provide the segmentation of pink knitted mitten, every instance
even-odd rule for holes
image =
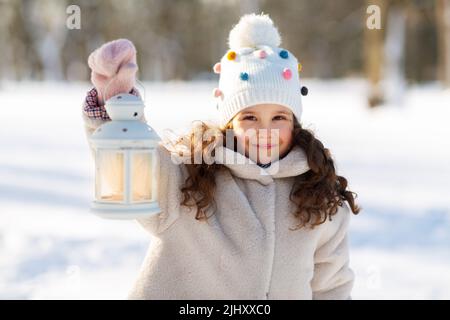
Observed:
[[[120,93],[129,93],[133,88],[135,84],[136,74],[138,67],[136,61],[136,50],[132,42],[126,39],[119,39],[104,44],[89,55],[88,64],[91,69],[91,80],[98,93],[98,101],[101,106],[111,97]]]

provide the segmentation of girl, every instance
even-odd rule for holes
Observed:
[[[268,15],[244,15],[229,34],[230,49],[214,67],[214,71],[220,75],[219,87],[213,91],[218,101],[220,126],[197,122],[190,133],[170,143],[161,143],[159,149],[159,202],[161,213],[153,217],[138,220],[152,236],[150,247],[135,284],[129,295],[129,299],[350,299],[354,276],[350,268],[347,235],[351,210],[355,215],[360,210],[354,202],[354,193],[347,190],[347,179],[337,175],[329,150],[300,124],[302,109],[297,59],[292,53],[279,47],[281,42],[277,31]],[[110,120],[102,104],[109,97],[122,92],[138,93],[133,88],[136,69],[136,50],[130,41],[122,39],[104,45],[92,53],[89,59],[94,89],[89,92],[84,105],[83,113],[88,137],[102,122]],[[107,82],[110,95],[103,93]],[[202,162],[194,161],[199,154]]]

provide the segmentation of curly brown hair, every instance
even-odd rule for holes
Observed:
[[[312,131],[303,128],[294,116],[293,144],[301,147],[305,152],[310,170],[296,177],[289,197],[296,205],[296,209],[293,213],[298,219],[299,223],[291,230],[296,230],[307,225],[313,227],[323,223],[337,213],[338,207],[343,205],[343,201],[347,201],[353,214],[358,214],[361,209],[355,202],[357,194],[347,189],[347,179],[336,174],[335,166],[330,152],[314,135]],[[231,120],[225,127],[221,128],[208,124],[202,121],[196,121],[191,131],[186,135],[176,140],[175,146],[187,146],[190,162],[185,164],[188,173],[188,177],[181,188],[183,195],[181,205],[191,208],[197,207],[196,220],[206,220],[210,217],[205,213],[213,207],[213,215],[216,209],[214,198],[216,187],[216,173],[221,170],[229,170],[225,165],[212,162],[195,163],[194,157],[199,155],[204,156],[212,150],[211,155],[214,156],[214,147],[220,142],[226,147],[225,131],[232,128]],[[198,140],[208,131],[209,139]]]

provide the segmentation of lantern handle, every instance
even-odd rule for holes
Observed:
[[[144,103],[145,103],[146,96],[146,92],[144,84],[139,80],[138,79],[134,79],[136,80],[135,87],[137,87],[139,86],[140,92],[139,90],[139,95]],[[135,88],[137,89],[139,89],[137,88]]]
[[[145,97],[146,97],[144,84],[136,78],[135,81],[135,85],[133,86],[133,90],[138,84],[141,90],[140,93],[138,90],[138,95],[145,104]],[[116,75],[109,80],[109,81],[105,87],[102,93],[103,93],[102,98],[103,96],[104,103],[106,103],[105,97],[108,89],[111,84],[116,77]],[[126,92],[127,94],[130,92]]]

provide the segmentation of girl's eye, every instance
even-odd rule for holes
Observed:
[[[282,116],[275,116],[274,119],[277,120],[286,120],[286,117]]]
[[[246,116],[241,120],[256,120],[256,117],[252,116]]]

